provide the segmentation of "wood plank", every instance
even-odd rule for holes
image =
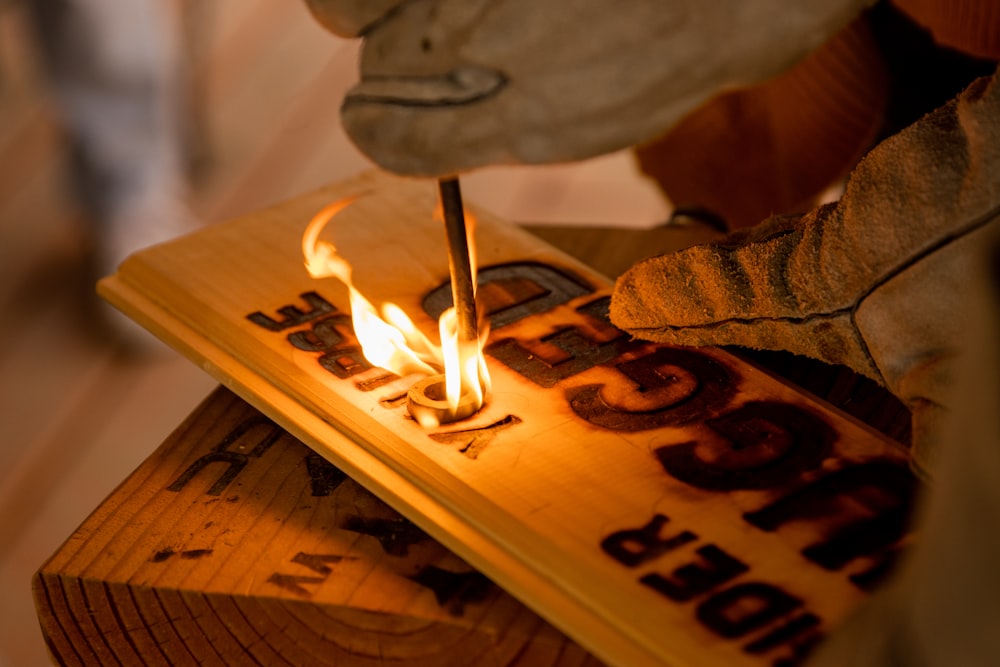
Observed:
[[[440,228],[432,219],[435,185],[371,173],[135,255],[100,286],[103,294],[600,658],[618,665],[760,665],[797,657],[862,601],[877,575],[899,550],[913,484],[901,446],[722,350],[680,350],[629,340],[606,322],[607,282],[583,266],[487,214],[478,216],[482,292],[496,309],[489,348],[494,387],[491,404],[465,422],[428,433],[412,421],[398,400],[415,378],[385,378],[382,370],[364,366],[343,316],[349,306],[342,285],[310,279],[301,264],[300,237],[308,218],[334,198],[366,194],[337,220],[331,234],[355,269],[355,283],[375,302],[394,300],[428,333],[434,330],[433,292],[445,285],[448,275]],[[273,318],[269,329],[247,318],[258,311]],[[520,288],[540,288],[546,298],[518,297]],[[210,577],[196,586],[218,586]]]
[[[264,664],[464,666],[599,667],[599,662],[405,519],[229,391],[219,388],[91,515],[35,576],[33,585],[43,631],[57,659],[65,664],[229,665],[249,660]]]

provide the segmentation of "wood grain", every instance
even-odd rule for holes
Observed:
[[[229,391],[220,387],[96,510],[34,577],[33,585],[43,633],[60,664],[231,665],[235,664],[316,665],[495,665],[598,666],[599,662],[390,508]]]
[[[331,199],[366,194],[340,217],[329,233],[355,268],[355,283],[374,301],[394,300],[427,332],[433,331],[434,291],[448,288],[441,226],[433,221],[434,184],[369,174],[138,254],[101,285],[102,293],[266,414],[604,661],[620,665],[758,665],[799,658],[861,601],[901,548],[913,484],[901,446],[722,350],[678,350],[629,340],[606,322],[607,281],[515,228],[480,213],[477,240],[482,287],[494,313],[489,352],[495,390],[489,406],[465,422],[428,433],[409,419],[399,398],[416,378],[396,378],[364,365],[346,322],[346,292],[334,282],[311,280],[303,269],[298,242],[307,220]],[[189,583],[209,591],[219,580],[207,576]]]

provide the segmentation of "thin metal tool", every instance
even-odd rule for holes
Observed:
[[[449,263],[453,300],[456,310],[459,341],[469,342],[478,340],[478,328],[474,279],[471,262],[469,243],[459,183],[457,177],[438,179],[439,190],[447,238]]]

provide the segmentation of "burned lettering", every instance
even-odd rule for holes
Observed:
[[[668,577],[655,572],[640,578],[641,583],[657,591],[670,599],[680,602],[687,601],[699,596],[749,570],[748,566],[716,546],[709,544],[698,549],[696,553],[702,558],[702,564],[689,563],[678,568]]]
[[[348,340],[353,341],[353,335],[347,333],[341,328],[346,326],[348,332],[352,323],[349,315],[337,314],[314,323],[310,329],[293,332],[286,336],[289,342],[298,349],[310,352],[326,352],[343,344]]]
[[[342,562],[347,557],[333,554],[313,554],[302,552],[298,552],[291,560],[292,563],[300,564],[317,573],[324,576],[329,575],[332,571],[328,564],[336,564]]]
[[[796,664],[808,655],[810,651],[822,638],[822,634],[815,629],[821,625],[821,619],[814,614],[806,612],[799,615],[771,630],[761,637],[746,645],[743,651],[755,655],[762,655],[782,646],[791,646],[791,655],[778,658],[774,664],[789,665]]]
[[[364,372],[373,367],[364,356],[360,346],[348,346],[328,351],[319,357],[319,364],[326,370],[340,379],[346,379]]]
[[[304,575],[275,572],[265,581],[269,583],[284,589],[300,597],[307,598],[311,597],[312,591],[305,585],[319,585],[326,581],[329,576],[333,571],[330,565],[340,563],[346,560],[355,560],[355,558],[334,554],[312,554],[298,551],[290,560],[291,563],[303,566],[316,574]]]
[[[601,547],[603,551],[624,565],[632,567],[657,558],[674,549],[697,539],[696,535],[688,531],[679,531],[667,537],[662,536],[663,526],[670,520],[665,515],[657,514],[642,528],[622,530],[613,533],[602,540]]]
[[[245,467],[252,457],[259,458],[279,439],[285,434],[283,430],[264,416],[255,416],[238,424],[216,445],[207,453],[193,463],[173,482],[166,489],[170,491],[180,492],[197,474],[210,465],[218,462],[228,464],[223,473],[207,491],[208,495],[219,496]],[[229,448],[236,444],[254,430],[263,430],[263,435],[247,453],[232,450]]]
[[[878,554],[890,548],[906,533],[916,482],[911,472],[901,463],[888,460],[873,460],[840,469],[809,483],[761,509],[744,514],[744,519],[762,530],[775,531],[785,524],[797,520],[821,522],[827,529],[827,538],[803,548],[802,552],[805,557],[828,570],[837,570],[858,557]]]
[[[722,637],[730,639],[742,637],[749,633],[764,627],[801,606],[803,601],[773,585],[760,582],[744,582],[714,594],[699,604],[696,609],[696,616],[701,623]]]
[[[717,491],[773,488],[792,481],[804,472],[817,466],[828,456],[836,433],[819,417],[794,405],[769,401],[756,401],[745,404],[718,417],[705,420],[704,425],[711,431],[702,440],[658,447],[654,453],[667,473],[681,481],[701,489]]]
[[[346,530],[371,536],[378,540],[383,550],[388,554],[401,557],[407,555],[411,546],[431,539],[428,535],[413,523],[403,518],[393,519],[386,519],[368,518],[355,516],[347,518],[342,527]]]
[[[609,389],[604,385],[588,385],[572,389],[567,394],[573,411],[591,424],[618,431],[641,431],[685,424],[709,415],[722,408],[730,401],[736,390],[735,379],[728,368],[708,355],[693,350],[663,347],[659,347],[641,357],[620,363],[615,366],[626,386],[619,393],[630,396],[628,400],[634,405],[616,405],[606,398]]]
[[[274,319],[260,311],[247,315],[248,320],[270,331],[277,332],[307,323],[328,313],[335,312],[335,307],[315,292],[306,292],[299,296],[310,306],[310,310],[305,311],[294,305],[287,305],[278,309],[278,313],[284,317],[280,320]]]
[[[428,436],[433,440],[440,443],[459,445],[459,451],[469,458],[476,459],[497,436],[501,432],[523,422],[516,415],[508,415],[501,419],[485,427],[440,433],[433,433]]]
[[[326,580],[326,576],[297,575],[292,575],[280,573],[273,573],[266,581],[270,583],[302,597],[307,598],[311,596],[311,592],[303,586],[305,584],[321,584]]]
[[[306,469],[309,476],[312,496],[317,497],[329,496],[334,491],[347,479],[347,475],[317,453],[308,453],[305,458]]]
[[[529,380],[542,387],[549,388],[561,381],[601,364],[609,362],[621,355],[630,344],[623,336],[606,342],[599,342],[587,337],[577,327],[566,327],[541,338],[529,348],[514,338],[505,338],[486,346],[485,352]]]
[[[520,262],[481,268],[478,273],[478,297],[490,319],[491,327],[495,330],[536,314],[543,313],[561,304],[594,291],[587,281],[564,271],[537,262]],[[448,308],[452,306],[452,296],[450,283],[444,283],[427,294],[423,301],[423,310],[436,320]]]

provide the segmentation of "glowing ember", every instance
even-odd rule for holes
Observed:
[[[336,278],[348,286],[353,327],[365,357],[370,363],[401,376],[443,374],[445,389],[441,409],[411,411],[423,427],[432,428],[442,423],[466,417],[481,408],[485,403],[490,384],[483,348],[489,333],[486,320],[480,322],[477,341],[459,341],[456,310],[450,307],[439,318],[440,345],[436,345],[420,332],[401,308],[392,303],[383,304],[381,313],[353,286],[350,266],[331,243],[318,239],[324,228],[341,211],[353,202],[353,197],[329,204],[313,217],[303,234],[302,247],[306,268],[313,278]],[[475,286],[475,261],[470,224],[469,245]],[[434,396],[432,401],[436,406],[440,397]]]

